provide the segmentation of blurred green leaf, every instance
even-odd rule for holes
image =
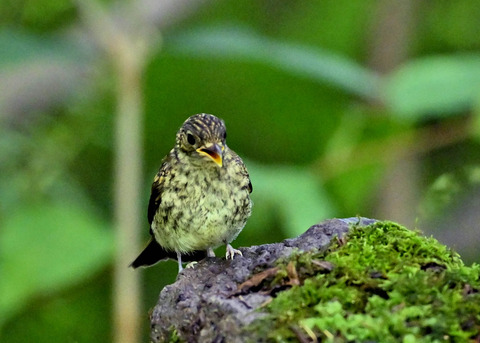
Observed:
[[[22,19],[24,25],[41,31],[58,27],[72,19],[75,18],[75,3],[68,0],[36,0],[34,1],[27,1],[23,4]]]
[[[2,68],[10,66],[25,63],[25,61],[34,61],[40,59],[45,60],[49,60],[53,59],[58,60],[70,60],[70,62],[82,62],[81,58],[86,58],[88,55],[86,50],[81,50],[87,47],[61,36],[48,36],[38,35],[11,30],[0,30],[0,67]]]
[[[111,232],[103,221],[91,213],[74,204],[46,203],[34,205],[19,207],[15,213],[11,213],[5,221],[0,234],[0,271],[2,276],[0,280],[0,325],[30,300],[33,296],[43,293],[53,293],[64,287],[72,285],[93,274],[111,261],[113,248],[112,244],[113,240]]]
[[[252,194],[254,205],[254,211],[256,211],[255,206],[270,206],[280,217],[289,237],[294,237],[304,232],[311,226],[333,215],[334,211],[330,200],[319,184],[318,180],[314,176],[308,169],[299,167],[262,165],[249,161],[248,166],[254,190]]]
[[[415,60],[404,65],[397,70],[385,81],[385,101],[388,107],[392,110],[393,114],[403,118],[414,119],[421,119],[425,117],[443,117],[455,114],[472,107],[477,104],[480,97],[480,55],[453,55],[429,57]]]
[[[56,342],[69,343],[112,342],[111,336],[112,324],[108,319],[111,315],[111,284],[112,274],[108,273],[98,273],[87,280],[83,280],[79,283],[66,291],[58,292],[53,296],[33,302],[33,306],[28,306],[28,308],[12,318],[6,323],[0,335],[1,343],[19,343],[30,342],[43,343]],[[148,333],[148,321],[145,321],[144,332]],[[142,342],[147,342],[146,336]]]
[[[238,27],[225,26],[198,29],[181,34],[166,40],[165,49],[168,52],[203,58],[237,59],[241,61],[259,62],[275,67],[299,77],[310,79],[317,82],[325,82],[361,97],[376,98],[378,93],[378,85],[379,79],[378,75],[358,64],[354,61],[339,55],[320,49],[272,39],[258,34],[253,31]]]

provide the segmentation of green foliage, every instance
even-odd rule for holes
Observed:
[[[49,30],[57,29],[70,21],[74,18],[74,7],[72,2],[67,0],[25,0],[21,1],[5,0],[0,3],[0,22],[4,25],[8,25],[12,27],[19,26],[41,32]]]
[[[14,315],[12,320],[3,328],[1,338],[3,342],[19,343],[30,342],[64,342],[68,343],[89,342],[111,342],[111,334],[112,324],[107,320],[111,315],[111,281],[112,275],[107,271],[92,270],[95,274],[78,282],[74,287],[70,286],[64,290],[47,292],[31,300],[24,310]],[[144,325],[144,330],[148,332],[148,325]]]
[[[473,107],[478,103],[480,84],[480,55],[476,54],[469,55],[431,56],[408,62],[393,73],[387,81],[385,87],[385,101],[391,108],[393,114],[404,118],[417,120],[432,117],[441,117],[455,114]]]
[[[61,203],[41,203],[34,206],[30,205],[17,208],[4,223],[0,236],[0,265],[3,276],[0,280],[0,318],[4,320],[22,308],[35,296],[46,293],[54,293],[67,286],[71,286],[91,275],[108,264],[111,258],[113,237],[106,224],[77,205]]]
[[[57,60],[75,59],[82,55],[82,52],[76,44],[60,37],[40,36],[29,34],[25,32],[10,30],[2,30],[0,33],[0,51],[3,51],[0,55],[0,66],[3,68],[13,68],[17,65],[28,62],[34,63],[40,60],[44,60],[59,59]]]
[[[305,229],[318,222],[323,218],[327,218],[333,215],[334,211],[331,207],[331,201],[318,183],[317,179],[307,170],[300,168],[284,166],[268,166],[256,164],[250,161],[248,164],[252,182],[255,186],[252,196],[254,203],[255,211],[251,219],[255,221],[257,216],[262,216],[269,212],[269,208],[276,208],[275,214],[278,218],[278,222],[281,228],[283,228],[287,237],[294,237],[305,231]]]
[[[298,328],[305,336],[312,335],[329,342],[365,341],[369,340],[381,342],[438,342],[446,340],[465,341],[480,336],[480,284],[479,280],[480,266],[465,267],[458,255],[432,238],[426,238],[395,224],[387,222],[379,222],[364,228],[355,228],[346,238],[335,243],[326,251],[308,256],[313,260],[324,260],[333,264],[333,270],[306,279],[302,285],[280,293],[268,306],[270,313],[265,319],[254,325],[262,328],[273,341],[283,342],[294,341],[298,339],[292,328]],[[302,264],[296,263],[296,268],[301,269],[306,261]],[[272,320],[274,327],[268,325]]]
[[[38,30],[45,30],[46,27],[55,28],[73,18],[75,12],[73,3],[71,1],[61,0],[28,0],[30,1],[25,1],[22,13],[22,21],[25,26]]]
[[[53,121],[47,120],[37,120],[38,127],[30,132],[3,129],[0,138],[0,149],[2,153],[0,159],[1,171],[3,176],[0,180],[1,205],[0,210],[0,274],[5,277],[0,278],[0,327],[26,309],[39,298],[51,296],[87,280],[110,264],[113,250],[113,233],[108,222],[100,215],[101,211],[96,209],[89,194],[71,174],[70,170],[79,154],[86,146],[102,139],[93,139],[90,131],[94,122],[87,123],[84,117],[66,116]],[[39,325],[33,320],[25,320],[33,326]],[[103,185],[96,185],[96,189],[102,189]],[[60,311],[51,311],[52,316]],[[40,312],[38,316],[42,317],[44,313]],[[45,322],[49,321],[46,314]]]
[[[472,18],[477,18],[480,14],[480,3],[475,0],[464,0],[460,2],[440,1],[436,2],[434,6],[429,6],[432,4],[425,4],[429,10],[429,14],[423,24],[426,26],[427,38],[428,41],[446,48],[471,51],[472,50],[478,50],[480,47],[480,43],[478,36],[480,32],[478,27]]]
[[[254,32],[236,27],[215,27],[217,28],[198,29],[192,32],[188,32],[173,38],[171,42],[167,41],[166,50],[174,53],[206,58],[211,57],[221,59],[227,59],[256,62],[267,64],[298,77],[311,79],[317,82],[325,82],[357,95],[374,99],[378,93],[377,89],[379,78],[375,73],[359,65],[351,60],[320,49],[313,49],[306,46],[279,41],[260,36]]]

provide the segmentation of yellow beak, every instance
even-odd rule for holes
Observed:
[[[223,163],[223,153],[224,147],[217,144],[213,144],[208,146],[196,149],[196,150],[199,154],[207,156],[213,160],[219,167],[222,167]]]

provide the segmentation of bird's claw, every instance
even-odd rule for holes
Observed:
[[[193,269],[198,262],[196,261],[191,261],[193,262],[189,262],[186,266],[185,269]]]
[[[232,261],[236,254],[237,255],[243,256],[242,252],[239,250],[235,249],[229,244],[227,244],[226,247],[226,259],[232,259]]]

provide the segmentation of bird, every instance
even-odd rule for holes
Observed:
[[[206,257],[215,257],[214,249],[222,245],[226,245],[226,259],[232,259],[237,255],[242,255],[241,251],[233,248],[231,243],[241,232],[252,212],[252,202],[250,196],[252,185],[248,171],[243,161],[226,143],[227,134],[224,121],[212,114],[200,113],[189,117],[178,130],[174,146],[164,159],[153,181],[147,214],[151,239],[145,248],[130,265],[134,268],[151,266],[162,260],[177,259],[179,273],[183,270],[182,263],[198,261]]]

